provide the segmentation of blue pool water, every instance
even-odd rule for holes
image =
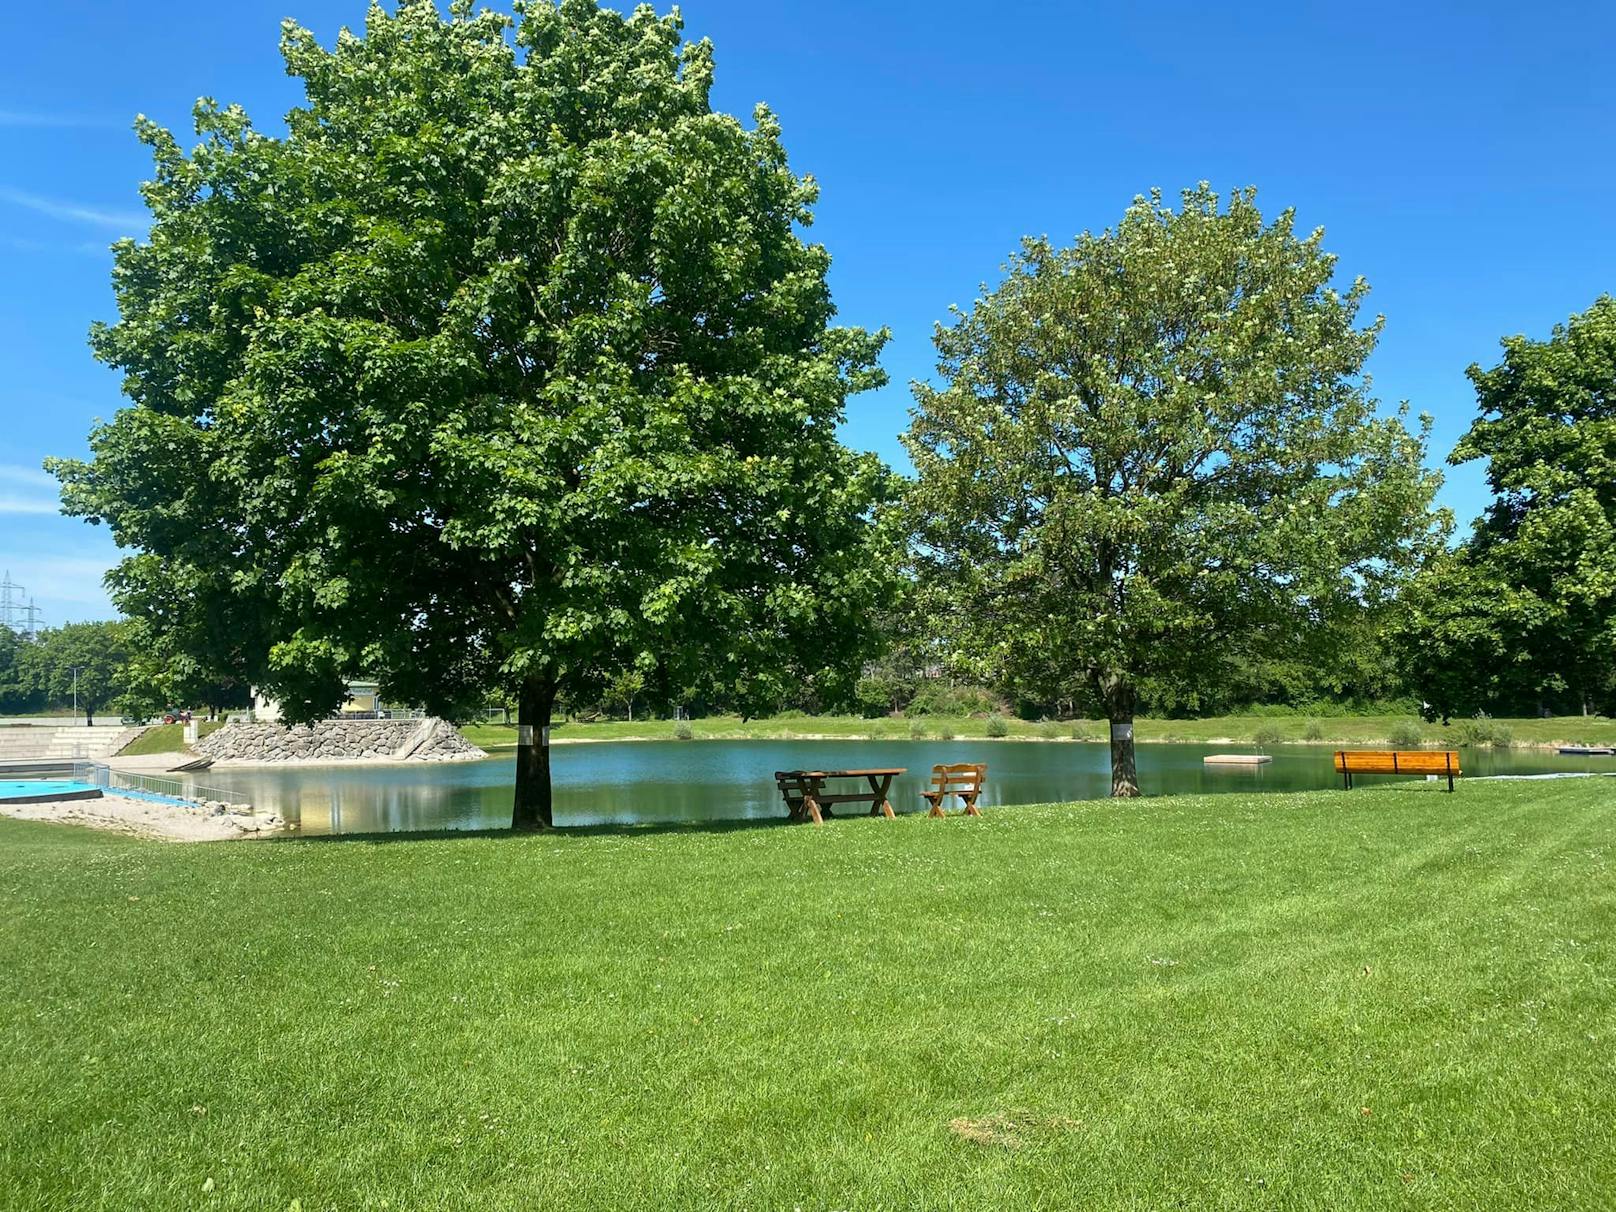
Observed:
[[[101,795],[100,789],[93,784],[70,780],[34,780],[0,780],[0,801],[26,802],[59,799],[92,798]]]

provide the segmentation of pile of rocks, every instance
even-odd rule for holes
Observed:
[[[198,814],[213,818],[221,818],[222,822],[239,831],[249,833],[281,829],[285,827],[285,822],[278,814],[271,812],[257,814],[251,804],[210,801],[197,802]]]
[[[479,759],[488,756],[445,721],[436,718],[383,720],[333,718],[311,725],[285,725],[278,723],[231,722],[195,744],[195,751],[220,763],[342,762],[347,761],[459,761]]]

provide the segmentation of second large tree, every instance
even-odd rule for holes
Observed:
[[[936,334],[942,386],[917,385],[917,408],[907,443],[919,474],[909,502],[928,586],[957,663],[1053,697],[1085,686],[1110,719],[1113,794],[1139,794],[1131,725],[1141,686],[1193,687],[1213,681],[1240,650],[1302,651],[1343,617],[1377,603],[1424,553],[1436,533],[1429,507],[1437,479],[1422,469],[1423,441],[1395,417],[1378,416],[1361,371],[1380,328],[1356,323],[1365,283],[1334,289],[1334,259],[1321,248],[1322,232],[1298,238],[1289,211],[1266,223],[1249,191],[1222,200],[1203,185],[1172,210],[1158,195],[1136,201],[1115,228],[1060,250],[1041,240],[1027,240],[1000,284]]]

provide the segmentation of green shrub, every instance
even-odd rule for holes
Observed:
[[[956,734],[952,726],[947,724],[939,725],[937,733],[939,739],[947,741],[955,739]]]
[[[1279,726],[1272,724],[1264,724],[1255,729],[1253,736],[1253,743],[1259,747],[1270,747],[1281,743],[1286,739],[1284,731]]]
[[[1389,731],[1388,741],[1395,748],[1404,749],[1419,748],[1424,742],[1423,730],[1417,721],[1407,720],[1396,722]]]
[[[1455,727],[1455,741],[1460,747],[1481,748],[1507,748],[1512,744],[1513,734],[1509,727],[1494,720],[1486,712],[1479,712],[1474,718],[1459,721]]]
[[[1099,738],[1088,725],[1086,721],[1076,721],[1071,725],[1070,734],[1073,740],[1080,741],[1093,741]]]
[[[1322,724],[1317,719],[1310,719],[1305,722],[1303,732],[1303,739],[1309,741],[1319,741],[1325,739]]]
[[[991,738],[1002,738],[1007,736],[1009,732],[1008,722],[1003,715],[998,712],[993,712],[987,718],[985,725],[986,735]]]
[[[853,705],[858,713],[866,718],[874,718],[886,715],[892,709],[892,695],[890,686],[881,679],[866,677],[858,680],[854,688]]]
[[[924,723],[917,719],[911,721],[908,730],[908,734],[911,739],[922,739],[928,734]]]
[[[1062,727],[1058,722],[1047,720],[1040,723],[1038,727],[1038,734],[1045,739],[1058,739],[1062,734]]]
[[[938,679],[925,681],[918,689],[905,709],[905,714],[911,716],[946,716],[961,717],[1002,710],[1003,705],[999,698],[986,688],[973,686],[951,686]]]
[[[681,719],[675,722],[674,727],[674,735],[675,739],[688,741],[693,739],[694,735],[692,726],[690,721]]]

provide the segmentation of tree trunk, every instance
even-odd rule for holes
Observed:
[[[549,742],[549,730],[555,698],[555,686],[546,678],[532,678],[523,684],[519,693],[516,777],[512,824],[513,830],[528,831],[549,828],[554,824]]]
[[[1097,688],[1106,709],[1110,727],[1110,751],[1113,797],[1132,798],[1141,796],[1137,774],[1133,725],[1136,697],[1135,687],[1125,674],[1117,671],[1102,671],[1096,675]]]
[[[93,707],[87,705],[85,709],[86,725],[93,727],[94,723],[93,716]]]

